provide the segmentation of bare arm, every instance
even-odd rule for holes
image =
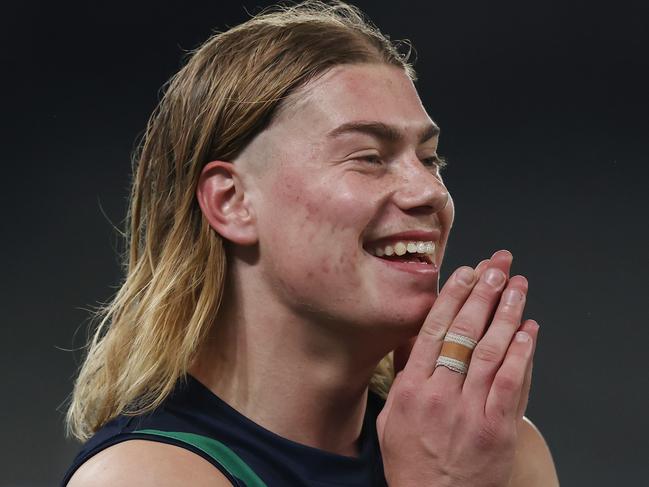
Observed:
[[[512,477],[510,483],[510,487],[559,487],[559,482],[557,473],[552,456],[547,444],[539,430],[528,418],[524,417],[519,431],[519,435]]]
[[[196,487],[232,487],[232,483],[216,468],[206,460],[188,450],[176,446],[158,442],[142,440],[128,440],[109,447],[86,461],[75,473],[68,483],[67,487],[123,487],[136,485],[140,487],[178,487],[190,485]]]

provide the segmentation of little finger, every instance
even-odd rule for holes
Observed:
[[[528,365],[531,359],[533,343],[531,337],[525,332],[517,332],[509,347],[505,358],[495,377],[484,407],[484,414],[491,422],[508,421],[514,421],[516,415]]]
[[[518,408],[517,418],[521,419],[525,413],[528,402],[531,385],[533,366],[534,355],[538,340],[539,324],[533,320],[526,320],[519,329],[519,331],[524,331],[528,333],[532,340],[532,354],[527,368]]]

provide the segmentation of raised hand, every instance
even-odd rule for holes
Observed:
[[[488,261],[483,261],[475,270],[468,267],[459,268],[446,283],[413,344],[395,352],[395,366],[406,363],[396,378],[377,424],[386,477],[390,487],[429,486],[506,486],[511,475],[519,425],[525,410],[531,380],[532,360],[538,326],[532,319],[521,324],[528,282],[521,275],[507,279],[511,263],[511,253],[500,250]],[[463,335],[478,342],[465,375],[436,364],[447,332]]]

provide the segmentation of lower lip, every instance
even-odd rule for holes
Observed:
[[[438,266],[434,263],[430,264],[418,263],[408,263],[383,259],[372,255],[368,254],[374,259],[379,261],[385,265],[397,270],[417,275],[429,277],[438,273]]]

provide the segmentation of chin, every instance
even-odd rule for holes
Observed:
[[[436,294],[429,294],[416,299],[412,299],[400,301],[398,307],[394,306],[386,309],[384,305],[376,309],[383,309],[379,316],[374,323],[380,326],[410,333],[408,336],[418,333],[430,310],[436,299]]]

